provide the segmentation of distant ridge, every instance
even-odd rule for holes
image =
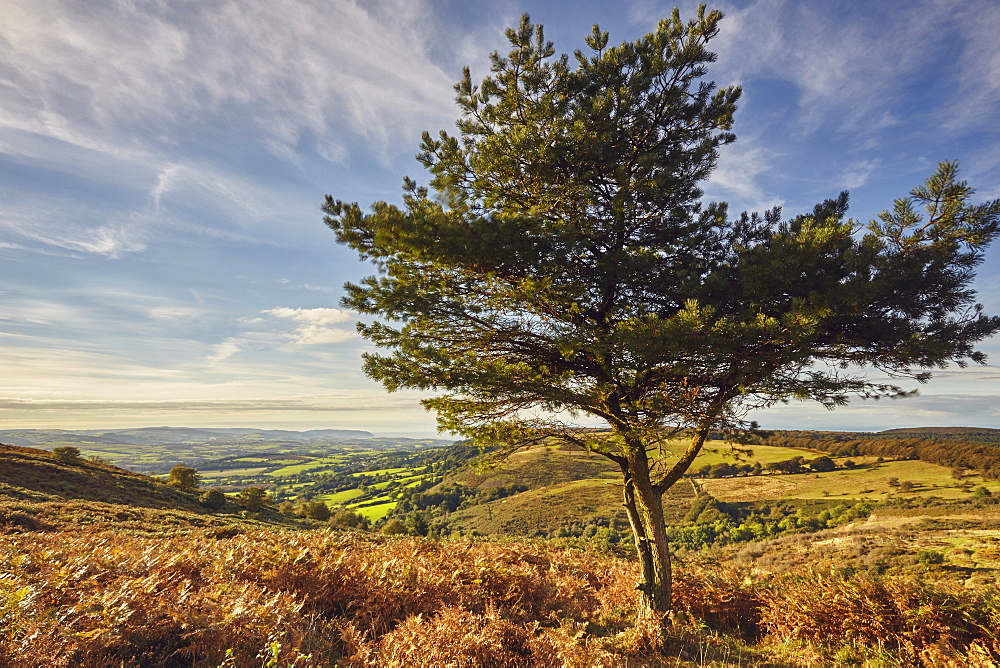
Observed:
[[[325,429],[303,431],[244,428],[213,428],[161,427],[71,430],[57,429],[24,429],[0,430],[0,441],[12,445],[35,447],[44,447],[50,444],[83,443],[127,444],[138,445],[160,445],[193,441],[231,440],[235,438],[242,440],[288,441],[306,443],[337,439],[375,439],[374,434],[365,430]]]
[[[893,433],[920,434],[974,434],[1000,434],[1000,429],[991,428],[969,427],[914,427],[910,428],[898,428],[890,429],[879,432],[884,434]]]

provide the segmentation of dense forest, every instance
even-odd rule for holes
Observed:
[[[897,459],[917,459],[955,469],[967,469],[975,471],[988,480],[1000,480],[1000,430],[965,428],[920,428],[871,433],[855,432],[777,431],[741,438],[743,443],[819,450],[841,457],[874,456]]]

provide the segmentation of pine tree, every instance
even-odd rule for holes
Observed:
[[[612,460],[622,470],[625,503],[640,559],[640,615],[660,616],[671,608],[671,570],[661,495],[687,471],[712,430],[748,428],[748,411],[789,399],[811,399],[833,408],[852,396],[898,396],[902,388],[866,379],[864,367],[926,382],[927,368],[985,360],[973,345],[1000,329],[1000,318],[984,316],[969,286],[984,249],[997,232],[1000,201],[971,206],[972,189],[957,179],[957,165],[944,162],[934,176],[867,226],[846,218],[847,194],[825,201],[806,214],[783,220],[780,210],[730,217],[724,204],[703,204],[699,185],[715,168],[719,147],[735,140],[729,131],[740,89],[720,88],[702,78],[714,56],[705,46],[717,34],[721,13],[700,7],[696,19],[683,23],[677,10],[642,39],[608,47],[608,35],[595,26],[584,51],[561,57],[527,16],[507,34],[513,48],[506,57],[493,53],[491,73],[477,86],[467,69],[457,89],[459,136],[424,134],[418,159],[431,173],[429,188],[405,178],[403,206],[375,202],[370,212],[328,196],[323,210],[337,238],[377,265],[379,274],[346,288],[345,306],[382,319],[359,326],[363,335],[389,352],[365,355],[365,371],[388,389],[413,388],[440,393],[423,404],[437,412],[440,427],[492,443],[527,444],[549,439],[590,449]],[[580,414],[604,421],[611,433],[600,435],[573,427]],[[684,453],[671,459],[661,445],[680,436],[688,440]]]

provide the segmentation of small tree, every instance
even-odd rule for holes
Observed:
[[[331,516],[331,512],[326,503],[319,501],[307,501],[303,508],[305,518],[326,522]]]
[[[328,521],[329,528],[340,529],[357,529],[361,530],[366,529],[369,525],[369,521],[367,518],[353,510],[346,508],[339,508],[333,512]]]
[[[404,535],[410,533],[405,523],[400,518],[391,518],[381,527],[381,533],[388,535]]]
[[[242,507],[248,514],[253,515],[258,513],[268,506],[272,504],[272,500],[264,488],[256,487],[247,487],[235,496],[236,503]]]
[[[206,507],[213,511],[222,510],[226,504],[226,496],[224,492],[219,489],[213,489],[203,492],[199,497],[199,502]]]
[[[809,468],[817,472],[828,472],[836,470],[837,467],[835,462],[828,456],[823,455],[809,462]]]
[[[200,477],[196,469],[181,465],[177,465],[172,468],[168,474],[166,482],[169,486],[175,487],[184,491],[194,491],[198,489]]]
[[[929,180],[867,226],[846,218],[848,194],[820,203],[810,212],[783,220],[780,210],[731,218],[724,204],[703,204],[699,185],[716,166],[719,147],[736,139],[729,131],[740,91],[701,79],[714,56],[705,46],[717,34],[721,13],[703,8],[686,24],[676,11],[653,32],[633,42],[608,47],[608,35],[595,26],[583,50],[561,58],[527,16],[507,34],[513,48],[506,57],[493,53],[491,73],[477,86],[467,69],[457,87],[459,136],[424,134],[418,159],[431,173],[430,190],[406,177],[402,207],[379,201],[367,214],[360,206],[326,197],[326,222],[341,241],[377,265],[381,274],[347,287],[343,305],[384,319],[359,326],[364,335],[389,353],[365,355],[365,371],[391,391],[405,387],[441,393],[423,404],[437,412],[440,428],[476,437],[480,443],[528,444],[551,438],[600,453],[620,468],[627,511],[640,561],[640,615],[659,617],[671,607],[671,569],[661,496],[686,472],[713,430],[749,428],[748,411],[793,398],[815,400],[831,408],[853,396],[875,397],[907,394],[896,385],[868,381],[862,368],[926,382],[926,368],[986,359],[973,345],[1000,329],[1000,318],[984,316],[969,285],[1000,220],[1000,201],[971,205],[972,188],[957,179],[957,166],[944,162]],[[606,422],[611,433],[600,435],[576,427],[580,413]],[[686,451],[673,459],[661,445],[674,438],[687,439]]]
[[[57,461],[64,464],[76,464],[81,462],[81,452],[78,448],[71,446],[61,446],[53,449],[52,451]]]

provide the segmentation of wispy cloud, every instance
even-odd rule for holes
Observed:
[[[864,186],[869,177],[879,165],[879,161],[874,159],[868,159],[855,162],[848,166],[841,176],[841,187],[849,190]]]
[[[727,12],[724,28],[715,44],[720,56],[720,80],[756,78],[777,78],[794,84],[799,92],[798,121],[801,130],[810,130],[821,124],[831,124],[845,130],[870,132],[898,122],[893,107],[905,85],[920,73],[921,66],[935,54],[927,47],[940,39],[940,26],[955,13],[951,7],[933,0],[911,3],[904,8],[860,5],[839,8],[780,0],[760,0],[744,8]]]
[[[993,121],[1000,99],[1000,15],[995,3],[985,0],[963,3],[961,11],[954,11],[953,16],[961,27],[961,43],[964,47],[959,63],[960,73],[960,90],[947,107],[947,115],[942,118],[945,127],[962,130],[989,127],[996,131]]]
[[[0,230],[43,247],[37,249],[47,253],[55,249],[77,253],[95,254],[113,258],[144,250],[147,243],[147,217],[139,212],[121,212],[102,217],[99,211],[89,210],[87,206],[73,206],[54,197],[51,203],[37,207],[32,204],[10,206],[0,217]],[[69,217],[71,211],[80,217],[75,220]]]
[[[708,198],[734,202],[740,210],[764,210],[783,203],[781,199],[767,192],[761,182],[760,177],[774,169],[774,163],[781,157],[773,152],[765,150],[755,138],[751,136],[722,148],[719,164],[704,187]]]
[[[271,318],[259,317],[249,318],[242,321],[245,325],[252,325],[254,329],[229,337],[212,347],[212,355],[207,359],[211,362],[221,362],[242,353],[279,348],[289,343],[295,346],[313,346],[342,343],[359,338],[353,327],[343,326],[354,321],[357,315],[352,312],[333,308],[292,308],[282,307],[261,311],[263,315]],[[295,330],[290,332],[274,323],[274,319],[294,321]]]
[[[388,146],[391,137],[412,133],[450,108],[452,75],[445,74],[426,57],[430,35],[427,5],[423,2],[392,0],[375,4],[341,0],[321,4],[304,0],[276,0],[265,3],[216,2],[78,4],[64,0],[34,0],[30,3],[7,3],[0,52],[1,72],[5,83],[0,124],[97,150],[122,150],[147,135],[173,141],[171,129],[179,123],[233,122],[250,124],[262,139],[290,148],[311,134],[319,152],[338,160],[344,140],[340,127]]]
[[[200,317],[204,314],[201,310],[187,307],[171,306],[152,307],[148,312],[149,316],[155,320],[164,320],[168,321],[177,320],[192,320]]]
[[[357,333],[353,328],[349,329],[338,326],[355,321],[356,315],[351,312],[332,308],[276,308],[264,312],[279,318],[291,319],[299,324],[295,332],[289,336],[294,343],[300,345],[311,345],[341,343],[358,337]]]
[[[319,286],[306,283],[296,283],[290,279],[284,278],[279,280],[279,283],[289,289],[301,289],[314,292],[330,293],[334,292],[334,288],[327,286]]]
[[[160,209],[160,203],[162,196],[168,192],[177,173],[179,168],[177,164],[169,164],[158,174],[156,184],[150,192],[154,207],[154,211],[158,214]]]

